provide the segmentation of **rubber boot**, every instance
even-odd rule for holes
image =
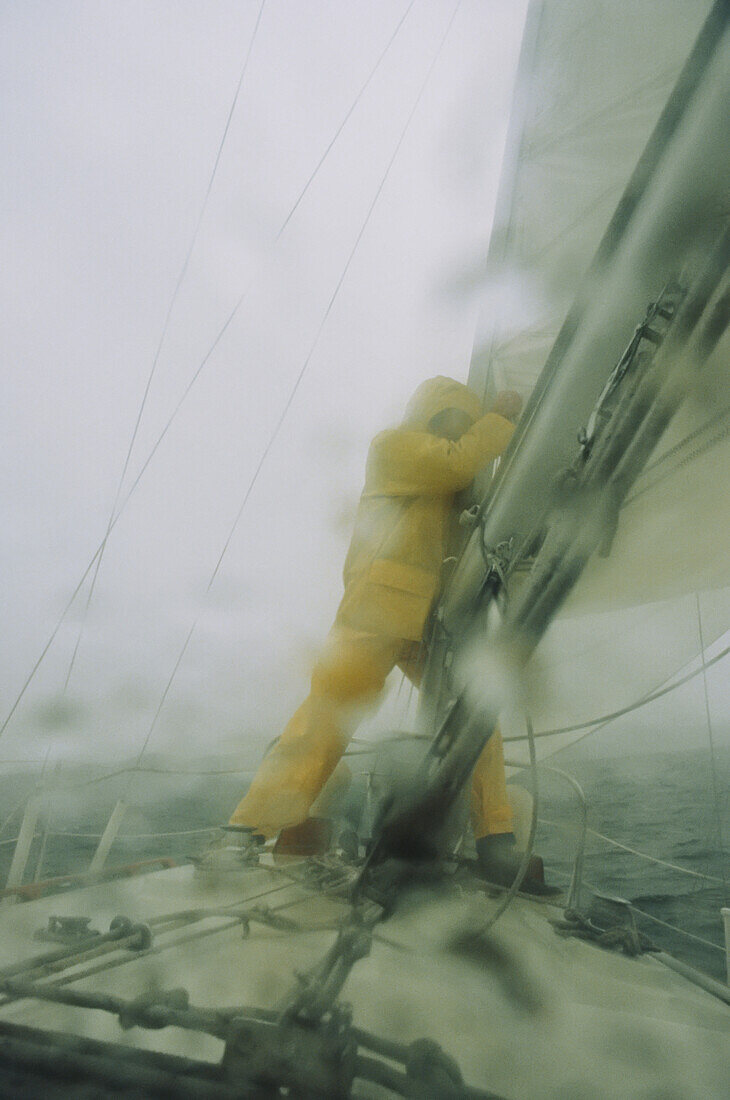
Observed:
[[[278,857],[282,855],[304,857],[324,854],[329,850],[332,838],[332,823],[327,819],[313,816],[307,818],[299,824],[281,830],[273,848],[273,855]]]
[[[515,836],[512,832],[485,836],[477,839],[476,844],[479,870],[484,880],[509,888],[517,876],[524,854],[516,848]],[[540,856],[532,856],[529,862],[526,874],[520,886],[520,891],[534,896],[553,897],[561,893],[561,889],[546,885],[544,875],[544,865]]]

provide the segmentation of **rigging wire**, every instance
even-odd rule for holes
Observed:
[[[730,408],[726,407],[709,420],[690,433],[656,460],[644,470],[639,487],[624,502],[622,507],[628,506],[646,493],[651,491],[685,467],[701,457],[714,447],[725,441],[730,433]],[[675,464],[661,471],[646,484],[641,484],[648,476],[667,461],[680,454],[691,443],[710,432],[717,425],[718,431],[701,442]]]
[[[225,334],[234,320],[250,289],[250,283],[239,298],[196,369],[166,423],[139,470],[129,490],[116,511],[105,537],[97,548],[73,591],[40,654],[22,685],[11,707],[0,726],[1,738],[46,656],[70,610],[118,521],[195,384]],[[293,205],[272,242],[272,246],[276,245],[290,221],[294,211],[301,203],[309,188],[362,97],[400,30],[415,1],[411,0],[410,4],[378,57],[365,82],[361,85],[337,130],[317,165],[298,194]]]
[[[634,913],[648,920],[672,931],[682,935],[689,939],[720,952],[724,955],[727,951],[723,946],[680,927],[672,924],[645,911],[633,905],[633,903],[628,906]]]
[[[271,243],[271,247],[275,248],[307,193],[309,189],[376,73],[416,1],[410,0],[408,7],[399,21],[364,82],[359,89],[333,136],[310,175],[298,194]],[[136,476],[119,511],[119,515],[135,490],[193,387],[224,335],[231,325],[248,295],[253,283],[252,278],[238,299],[188,383],[161,432]]]
[[[726,948],[714,942],[666,921],[636,907],[632,902],[626,901],[626,907],[636,914],[671,931],[679,934],[689,939],[720,952],[726,954]],[[600,899],[606,897],[605,893],[593,884],[583,879],[583,884],[592,893]]]
[[[433,70],[440,56],[452,25],[463,0],[457,0],[450,17],[386,167],[326,308],[310,347],[262,453],[244,494],[243,499],[205,589],[206,597],[214,584],[223,561],[265,462],[277,439],[309,366],[324,328],[344,282],[361,241],[419,105]],[[190,628],[165,687],[151,724],[136,760],[137,764],[141,761],[148,747],[159,717],[181,663],[200,619],[198,614]],[[127,791],[134,777],[130,776]]]
[[[63,692],[67,690],[78,652],[108,539],[114,523],[115,515],[142,419],[176,302],[187,272],[207,207],[223,150],[257,35],[266,0],[261,0],[260,6],[215,158],[192,237],[166,312],[160,337],[158,341],[139,407],[104,535],[95,559],[95,564],[75,644],[64,683]]]
[[[609,723],[670,693],[700,675],[730,654],[730,645],[708,660],[703,660],[698,668],[671,683],[644,696],[630,704],[617,710],[588,721],[584,721],[567,726],[548,729],[534,733],[535,738],[556,736],[561,734],[586,730],[585,736],[595,732]],[[527,739],[525,735],[516,735],[503,737],[504,742],[522,741]],[[571,746],[578,743],[574,741]]]
[[[350,118],[363,94],[367,88],[413,7],[415,0],[411,0],[408,5],[373,67],[349,108],[313,170],[279,229],[274,243],[276,243],[284,232],[306,194],[310,186]]]
[[[720,864],[723,881],[725,903],[728,904],[729,898],[724,856],[725,850],[720,802],[720,794],[718,782],[715,749],[706,670],[704,666],[704,655],[705,651],[699,593],[695,592],[696,601],[698,632],[703,665],[703,680],[704,698],[712,781],[713,801],[716,824],[718,850],[721,857]]]
[[[586,833],[616,848],[647,861],[704,881],[721,884],[725,881],[720,877],[697,871],[660,858],[616,840],[587,826]],[[540,817],[540,824],[560,829],[572,829],[572,826],[568,826],[563,822],[548,819]]]
[[[472,934],[474,939],[483,937],[496,923],[513,902],[526,876],[533,854],[538,822],[539,802],[537,762],[534,734],[531,718],[528,713],[526,719],[527,737],[529,750],[533,800],[529,835],[521,861],[512,883],[496,907],[487,920],[477,931]]]

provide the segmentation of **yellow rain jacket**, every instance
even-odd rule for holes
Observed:
[[[261,765],[251,786],[230,820],[267,836],[304,821],[339,760],[360,718],[376,701],[393,666],[400,665],[412,679],[419,680],[418,659],[413,653],[422,637],[430,607],[437,592],[448,535],[454,494],[467,487],[479,470],[503,451],[513,431],[511,423],[497,414],[482,416],[480,402],[465,386],[446,378],[436,378],[420,386],[409,405],[402,427],[377,435],[369,451],[365,485],[344,570],[345,591],[329,641],[313,670],[311,691]],[[501,738],[495,733],[488,743],[474,771],[473,809],[476,836],[510,831],[512,819],[506,792]],[[448,408],[459,408],[476,422],[456,443],[427,432],[431,418]]]
[[[353,536],[344,567],[345,593],[337,615],[338,622],[351,628],[407,640],[420,641],[432,603],[439,587],[454,494],[468,486],[480,469],[504,452],[514,429],[510,422],[496,413],[481,414],[480,400],[465,385],[444,377],[437,377],[421,384],[409,404],[402,426],[382,432],[372,442],[367,461],[365,487],[360,500]],[[448,408],[456,408],[470,415],[476,422],[456,443],[429,433],[426,428],[434,416]]]

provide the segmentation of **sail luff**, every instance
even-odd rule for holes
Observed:
[[[678,126],[728,22],[728,6],[725,0],[717,0],[706,20],[617,205],[583,281],[577,284],[577,296],[561,327],[533,389],[510,451],[512,455],[530,424],[535,409],[574,336],[588,305],[596,277],[609,260],[626,230],[667,146]],[[515,208],[515,190],[520,157],[525,141],[525,126],[527,107],[524,97],[530,78],[528,66],[534,63],[540,28],[548,0],[535,0],[527,12],[525,45],[519,62],[527,70],[518,76],[518,89],[522,100],[521,109],[515,120],[514,136],[507,142],[518,150],[500,185],[493,233],[488,252],[487,272],[495,272],[505,263],[513,227]],[[469,378],[471,387],[486,394],[487,381],[494,370],[494,351],[499,327],[493,323],[489,355],[485,364],[479,347],[475,347]],[[499,480],[503,479],[511,463],[508,454],[499,472]]]
[[[508,385],[525,378],[533,388],[524,416],[486,505],[485,513],[452,580],[438,621],[456,667],[470,644],[461,636],[477,602],[484,602],[485,563],[514,539],[513,550],[520,547],[551,496],[556,477],[578,457],[577,433],[588,421],[597,399],[648,306],[683,265],[688,286],[728,219],[717,211],[730,189],[730,163],[724,138],[730,105],[730,6],[717,2],[701,26],[702,4],[689,9],[668,2],[684,22],[664,51],[661,40],[637,80],[627,78],[628,66],[650,42],[650,26],[636,28],[636,53],[624,60],[614,35],[629,34],[614,6],[587,3],[600,24],[591,33],[604,42],[599,60],[619,67],[617,74],[597,72],[594,84],[608,95],[591,97],[564,113],[566,90],[555,83],[556,100],[534,105],[521,100],[519,126],[512,127],[505,167],[488,262],[495,279],[509,273],[528,292],[536,274],[550,290],[553,265],[565,276],[574,304],[568,310],[558,294],[539,302],[519,332],[497,317],[474,349],[470,381],[475,388],[496,377]],[[687,397],[621,511],[609,557],[594,557],[519,679],[536,728],[577,727],[538,743],[540,757],[582,738],[594,719],[640,700],[696,660],[698,648],[686,603],[696,589],[713,588],[713,639],[728,631],[730,560],[723,550],[730,518],[723,477],[713,476],[713,461],[725,472],[730,464],[730,429],[707,430],[721,406],[730,409],[726,372],[730,343],[726,336],[703,371],[704,394]],[[517,85],[534,97],[544,91],[541,80],[556,48],[555,34],[576,30],[563,15],[576,6],[544,0],[530,7],[526,26],[534,37],[522,50],[538,72],[521,73]],[[567,201],[554,197],[571,166],[576,170]],[[508,608],[518,598],[524,572],[509,578]],[[625,164],[624,185],[617,183],[616,150],[631,162]],[[478,675],[486,683],[494,672],[487,653]],[[576,46],[573,59],[577,67],[589,65]],[[509,738],[509,717],[499,720]],[[475,668],[467,652],[464,669]],[[568,88],[582,89],[580,76]],[[539,379],[530,372],[545,364]],[[704,446],[693,455],[695,438]],[[547,196],[543,212],[541,180]]]
[[[486,273],[498,271],[507,257],[513,223],[515,186],[525,140],[525,122],[530,100],[530,84],[538,45],[545,0],[530,0],[526,14],[507,136],[491,234],[486,259]],[[492,369],[497,330],[496,322],[493,318],[490,325],[491,333],[485,342],[490,346],[486,359],[480,350],[481,342],[477,337],[468,377],[468,384],[486,403],[496,389]]]
[[[618,361],[645,309],[671,275],[689,261],[703,238],[710,240],[723,193],[730,185],[730,167],[724,141],[730,93],[730,11],[724,6],[721,21],[716,18],[709,24],[714,33],[723,30],[715,49],[709,51],[705,36],[700,54],[704,61],[703,78],[680,79],[686,98],[681,113],[676,103],[670,112],[671,124],[663,122],[659,130],[669,129],[669,137],[658,138],[650,160],[653,167],[650,178],[643,178],[638,202],[625,206],[631,213],[631,232],[605,236],[604,252],[582,296],[586,304],[579,304],[574,331],[564,330],[532,396],[491,495],[482,533],[476,532],[451,585],[445,608],[446,621],[455,625],[468,608],[481,583],[483,560],[478,538],[491,548],[511,538],[524,539],[549,492],[555,478],[574,458],[576,434],[585,425],[613,365]],[[697,169],[701,164],[703,187],[698,187]],[[699,62],[695,53],[689,71]]]

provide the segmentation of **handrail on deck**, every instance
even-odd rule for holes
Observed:
[[[34,900],[42,896],[49,890],[71,886],[93,885],[118,878],[127,877],[150,870],[154,866],[169,868],[177,866],[176,860],[168,856],[160,856],[137,861],[98,872],[82,872],[53,877],[45,880],[13,886],[0,891],[0,899],[14,897],[24,901]]]
[[[577,795],[581,808],[581,817],[577,847],[573,862],[567,902],[567,909],[579,909],[581,892],[587,831],[588,811],[588,805],[584,790],[575,778],[561,768],[538,761],[537,766],[542,769],[549,771],[563,779],[568,783]],[[505,765],[510,767],[525,768],[531,765],[505,760]]]

